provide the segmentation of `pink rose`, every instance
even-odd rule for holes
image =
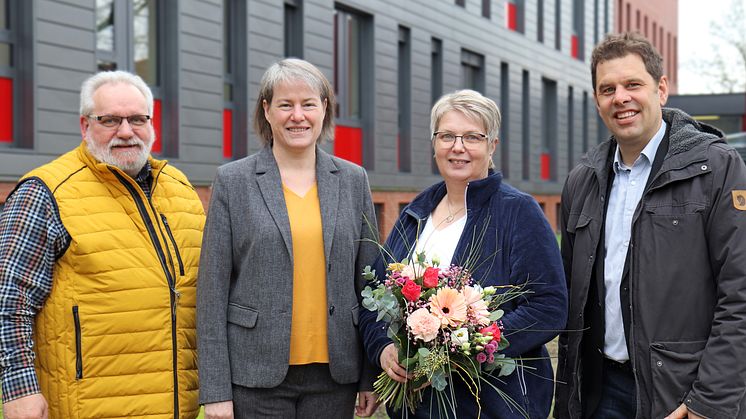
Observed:
[[[411,301],[415,301],[419,298],[421,291],[421,287],[413,281],[408,279],[404,284],[401,290],[402,294],[407,300]]]
[[[433,288],[437,287],[438,283],[439,275],[439,269],[434,267],[427,267],[423,275],[423,285],[428,288]]]
[[[409,315],[407,319],[407,324],[411,333],[413,334],[415,338],[427,342],[431,341],[436,338],[440,327],[440,320],[434,316],[425,308],[419,308]]]
[[[487,355],[483,352],[481,352],[476,355],[476,359],[480,364],[485,362],[486,360],[487,362]]]
[[[490,326],[483,328],[479,331],[481,334],[487,336],[489,333],[492,337],[492,342],[496,342],[499,343],[500,341],[501,332],[500,329],[496,323],[492,323]]]

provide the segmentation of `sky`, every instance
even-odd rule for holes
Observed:
[[[701,66],[712,62],[715,57],[715,50],[720,48],[723,58],[727,61],[732,74],[740,74],[740,81],[746,78],[744,67],[737,58],[736,53],[721,40],[711,32],[710,22],[720,23],[724,21],[730,13],[733,1],[741,1],[746,11],[746,0],[679,0],[678,50],[679,54],[679,94],[713,93],[723,93],[716,88],[716,84],[701,71]],[[740,24],[742,32],[746,33],[746,18]]]

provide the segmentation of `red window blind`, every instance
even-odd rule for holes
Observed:
[[[233,128],[232,109],[224,109],[223,114],[223,158],[230,159],[233,155],[233,151],[232,147],[233,139],[232,126]]]
[[[0,77],[0,142],[12,142],[13,138],[13,80],[10,78],[6,78]]]
[[[334,150],[334,155],[360,165],[362,165],[362,136],[363,132],[361,128],[343,126],[337,125],[335,129]]]

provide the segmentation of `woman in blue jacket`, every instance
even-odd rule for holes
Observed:
[[[544,344],[554,338],[566,324],[567,292],[559,249],[552,231],[538,205],[532,197],[502,182],[501,174],[493,170],[492,159],[498,140],[500,113],[495,102],[472,90],[461,90],[443,97],[434,105],[431,115],[432,142],[436,163],[444,180],[423,191],[402,212],[384,246],[391,254],[379,257],[374,267],[378,273],[385,272],[386,263],[402,260],[414,251],[440,258],[440,266],[465,265],[468,258],[478,258],[471,275],[483,286],[524,285],[525,295],[506,304],[502,331],[511,344],[504,352],[507,356],[517,358],[518,368],[509,376],[487,379],[522,409],[512,406],[491,386],[483,383],[477,400],[455,374],[452,383],[457,415],[464,418],[509,418],[516,417],[547,418],[550,409],[553,389],[553,373],[550,360]],[[386,324],[376,321],[376,312],[360,310],[360,327],[368,357],[393,379],[400,382],[407,381],[407,372],[398,361],[397,349],[386,333]],[[454,412],[439,412],[426,388],[422,403],[411,417],[422,418],[452,417]],[[402,413],[389,411],[391,417],[400,417]]]

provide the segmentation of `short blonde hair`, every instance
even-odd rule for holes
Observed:
[[[433,106],[431,113],[431,119],[430,123],[431,133],[436,132],[441,119],[448,111],[458,111],[474,121],[479,122],[485,127],[489,142],[498,138],[501,121],[501,116],[500,111],[496,103],[491,99],[486,97],[474,90],[464,89],[442,96]]]
[[[281,83],[293,81],[301,81],[318,92],[322,103],[326,100],[325,116],[317,143],[333,138],[334,130],[334,116],[335,102],[334,91],[329,81],[317,67],[305,60],[294,58],[288,58],[277,62],[268,68],[261,79],[259,92],[254,111],[254,129],[263,145],[273,145],[272,128],[265,116],[263,105],[264,101],[271,104],[275,88]]]

